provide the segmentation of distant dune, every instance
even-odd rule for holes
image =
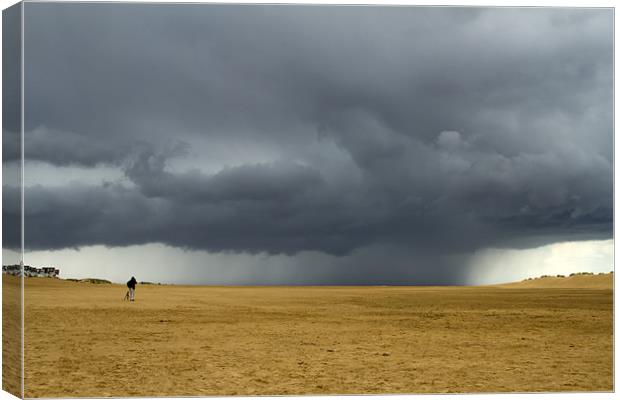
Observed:
[[[534,289],[537,288],[546,289],[553,288],[576,289],[613,289],[613,273],[608,273],[599,275],[577,274],[572,276],[560,277],[554,276],[542,277],[523,281],[497,285],[497,287],[512,288]]]

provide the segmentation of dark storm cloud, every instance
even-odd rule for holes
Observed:
[[[321,178],[318,173],[310,168],[293,163],[281,162],[266,164],[245,165],[238,167],[226,168],[212,176],[207,176],[196,169],[183,174],[173,174],[165,170],[166,164],[166,155],[156,153],[147,149],[137,154],[125,169],[126,176],[138,185],[141,192],[147,197],[158,197],[180,201],[184,199],[189,202],[211,202],[216,203],[230,201],[264,201],[275,204],[287,201],[294,196],[301,195],[321,183]]]
[[[10,170],[7,166],[11,161],[19,158],[21,154],[20,130],[21,124],[21,98],[20,94],[21,82],[20,78],[21,70],[20,56],[21,52],[21,5],[17,4],[3,11],[2,18],[2,44],[3,48],[2,75],[2,99],[3,103],[2,114],[2,140],[3,148],[2,152],[3,162],[2,178],[3,185],[20,187],[21,181],[21,168]],[[21,248],[21,213],[14,214],[13,210],[18,210],[21,203],[21,196],[9,196],[3,189],[2,232],[2,242],[3,248]],[[4,264],[14,264],[19,262],[19,256],[15,257],[3,251]]]
[[[90,167],[100,164],[118,164],[129,155],[132,149],[139,145],[138,143],[120,140],[116,143],[70,132],[50,130],[44,126],[40,126],[27,132],[24,138],[24,148],[28,150],[28,159],[43,161],[59,166],[63,166],[75,164]],[[4,157],[7,162],[19,160],[20,156],[20,136],[16,134],[5,135],[3,144],[7,149]]]
[[[127,136],[152,141],[160,137],[234,136],[295,146],[305,138],[295,128],[301,124],[325,126],[340,118],[341,114],[361,109],[371,113],[399,134],[433,140],[440,131],[452,129],[483,136],[483,144],[506,154],[534,151],[567,139],[588,147],[594,135],[599,150],[606,149],[611,127],[611,12],[607,10],[521,9],[472,10],[392,7],[319,7],[188,5],[94,5],[31,4],[29,10],[26,83],[27,99],[27,131],[42,126],[95,138],[113,145]],[[609,148],[604,155],[611,159]]]
[[[58,188],[26,187],[26,221],[27,243],[34,249],[57,248],[96,244],[119,245],[160,242],[190,249],[260,252],[293,254],[307,249],[342,255],[372,243],[397,244],[441,253],[465,252],[484,246],[503,246],[518,247],[549,242],[560,236],[575,239],[608,237],[611,226],[611,209],[605,202],[609,190],[600,176],[607,166],[605,160],[594,160],[591,165],[566,166],[579,160],[579,152],[565,155],[566,159],[541,156],[537,159],[506,159],[493,154],[472,156],[479,165],[467,168],[454,179],[453,166],[467,163],[467,151],[461,154],[435,147],[413,150],[405,148],[398,153],[405,158],[415,151],[429,155],[428,164],[421,164],[425,170],[434,170],[435,186],[424,176],[408,172],[396,173],[396,178],[377,181],[372,177],[346,192],[324,179],[318,170],[300,164],[280,162],[226,168],[210,176],[195,170],[177,174],[166,171],[166,155],[147,150],[137,155],[126,169],[127,176],[137,186],[130,188],[116,184],[97,186],[76,185]],[[389,159],[392,167],[400,162],[394,153]],[[536,176],[543,168],[549,178]],[[62,230],[63,235],[49,235],[55,230]],[[419,189],[428,188],[426,196]]]
[[[59,166],[72,165],[90,168],[105,164],[121,167],[131,185],[77,185],[61,188],[33,186],[26,189],[27,244],[42,249],[101,244],[112,246],[158,242],[189,249],[295,254],[306,249],[344,256],[364,247],[389,246],[419,250],[420,259],[434,259],[438,254],[465,253],[488,246],[527,247],[557,240],[610,237],[612,224],[612,11],[601,9],[466,9],[459,8],[81,4],[26,4],[26,131],[26,158]],[[244,160],[261,149],[272,155],[269,161]],[[204,171],[201,165],[219,156],[216,170]],[[196,163],[195,168],[174,169],[173,162]],[[171,141],[185,144],[165,149]]]

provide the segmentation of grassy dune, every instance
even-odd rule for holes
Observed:
[[[122,301],[126,289],[120,285],[103,285],[47,279],[26,279],[25,388],[26,397],[78,396],[233,395],[473,392],[588,391],[612,391],[612,278],[607,274],[605,285],[574,287],[549,286],[532,287],[526,282],[510,285],[475,287],[231,287],[138,285],[135,304]]]
[[[497,286],[511,288],[540,288],[549,289],[554,288],[577,289],[607,289],[611,290],[613,287],[613,274],[603,274],[601,275],[576,275],[564,277],[551,276],[507,284]]]

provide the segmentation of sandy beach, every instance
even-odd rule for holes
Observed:
[[[21,395],[21,320],[21,290],[18,278],[2,274],[3,289],[2,294],[2,333],[3,347],[2,362],[3,366],[2,371],[2,389],[17,396]]]
[[[134,304],[122,300],[126,289],[121,285],[84,283],[42,278],[26,278],[25,397],[233,395],[342,394],[480,392],[613,391],[612,275],[544,279],[508,285],[472,287],[228,287],[153,285],[138,285]]]

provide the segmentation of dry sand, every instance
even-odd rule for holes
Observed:
[[[25,389],[26,397],[232,395],[481,392],[580,391],[613,391],[612,277],[606,274],[607,284],[593,288],[589,276],[580,277],[581,288],[531,288],[523,284],[479,287],[207,287],[138,285],[135,303],[121,301],[126,289],[120,285],[100,285],[39,278],[26,278]]]
[[[18,277],[9,276],[2,274],[3,289],[2,294],[2,343],[3,347],[2,356],[2,389],[21,398],[21,300],[21,289]]]

